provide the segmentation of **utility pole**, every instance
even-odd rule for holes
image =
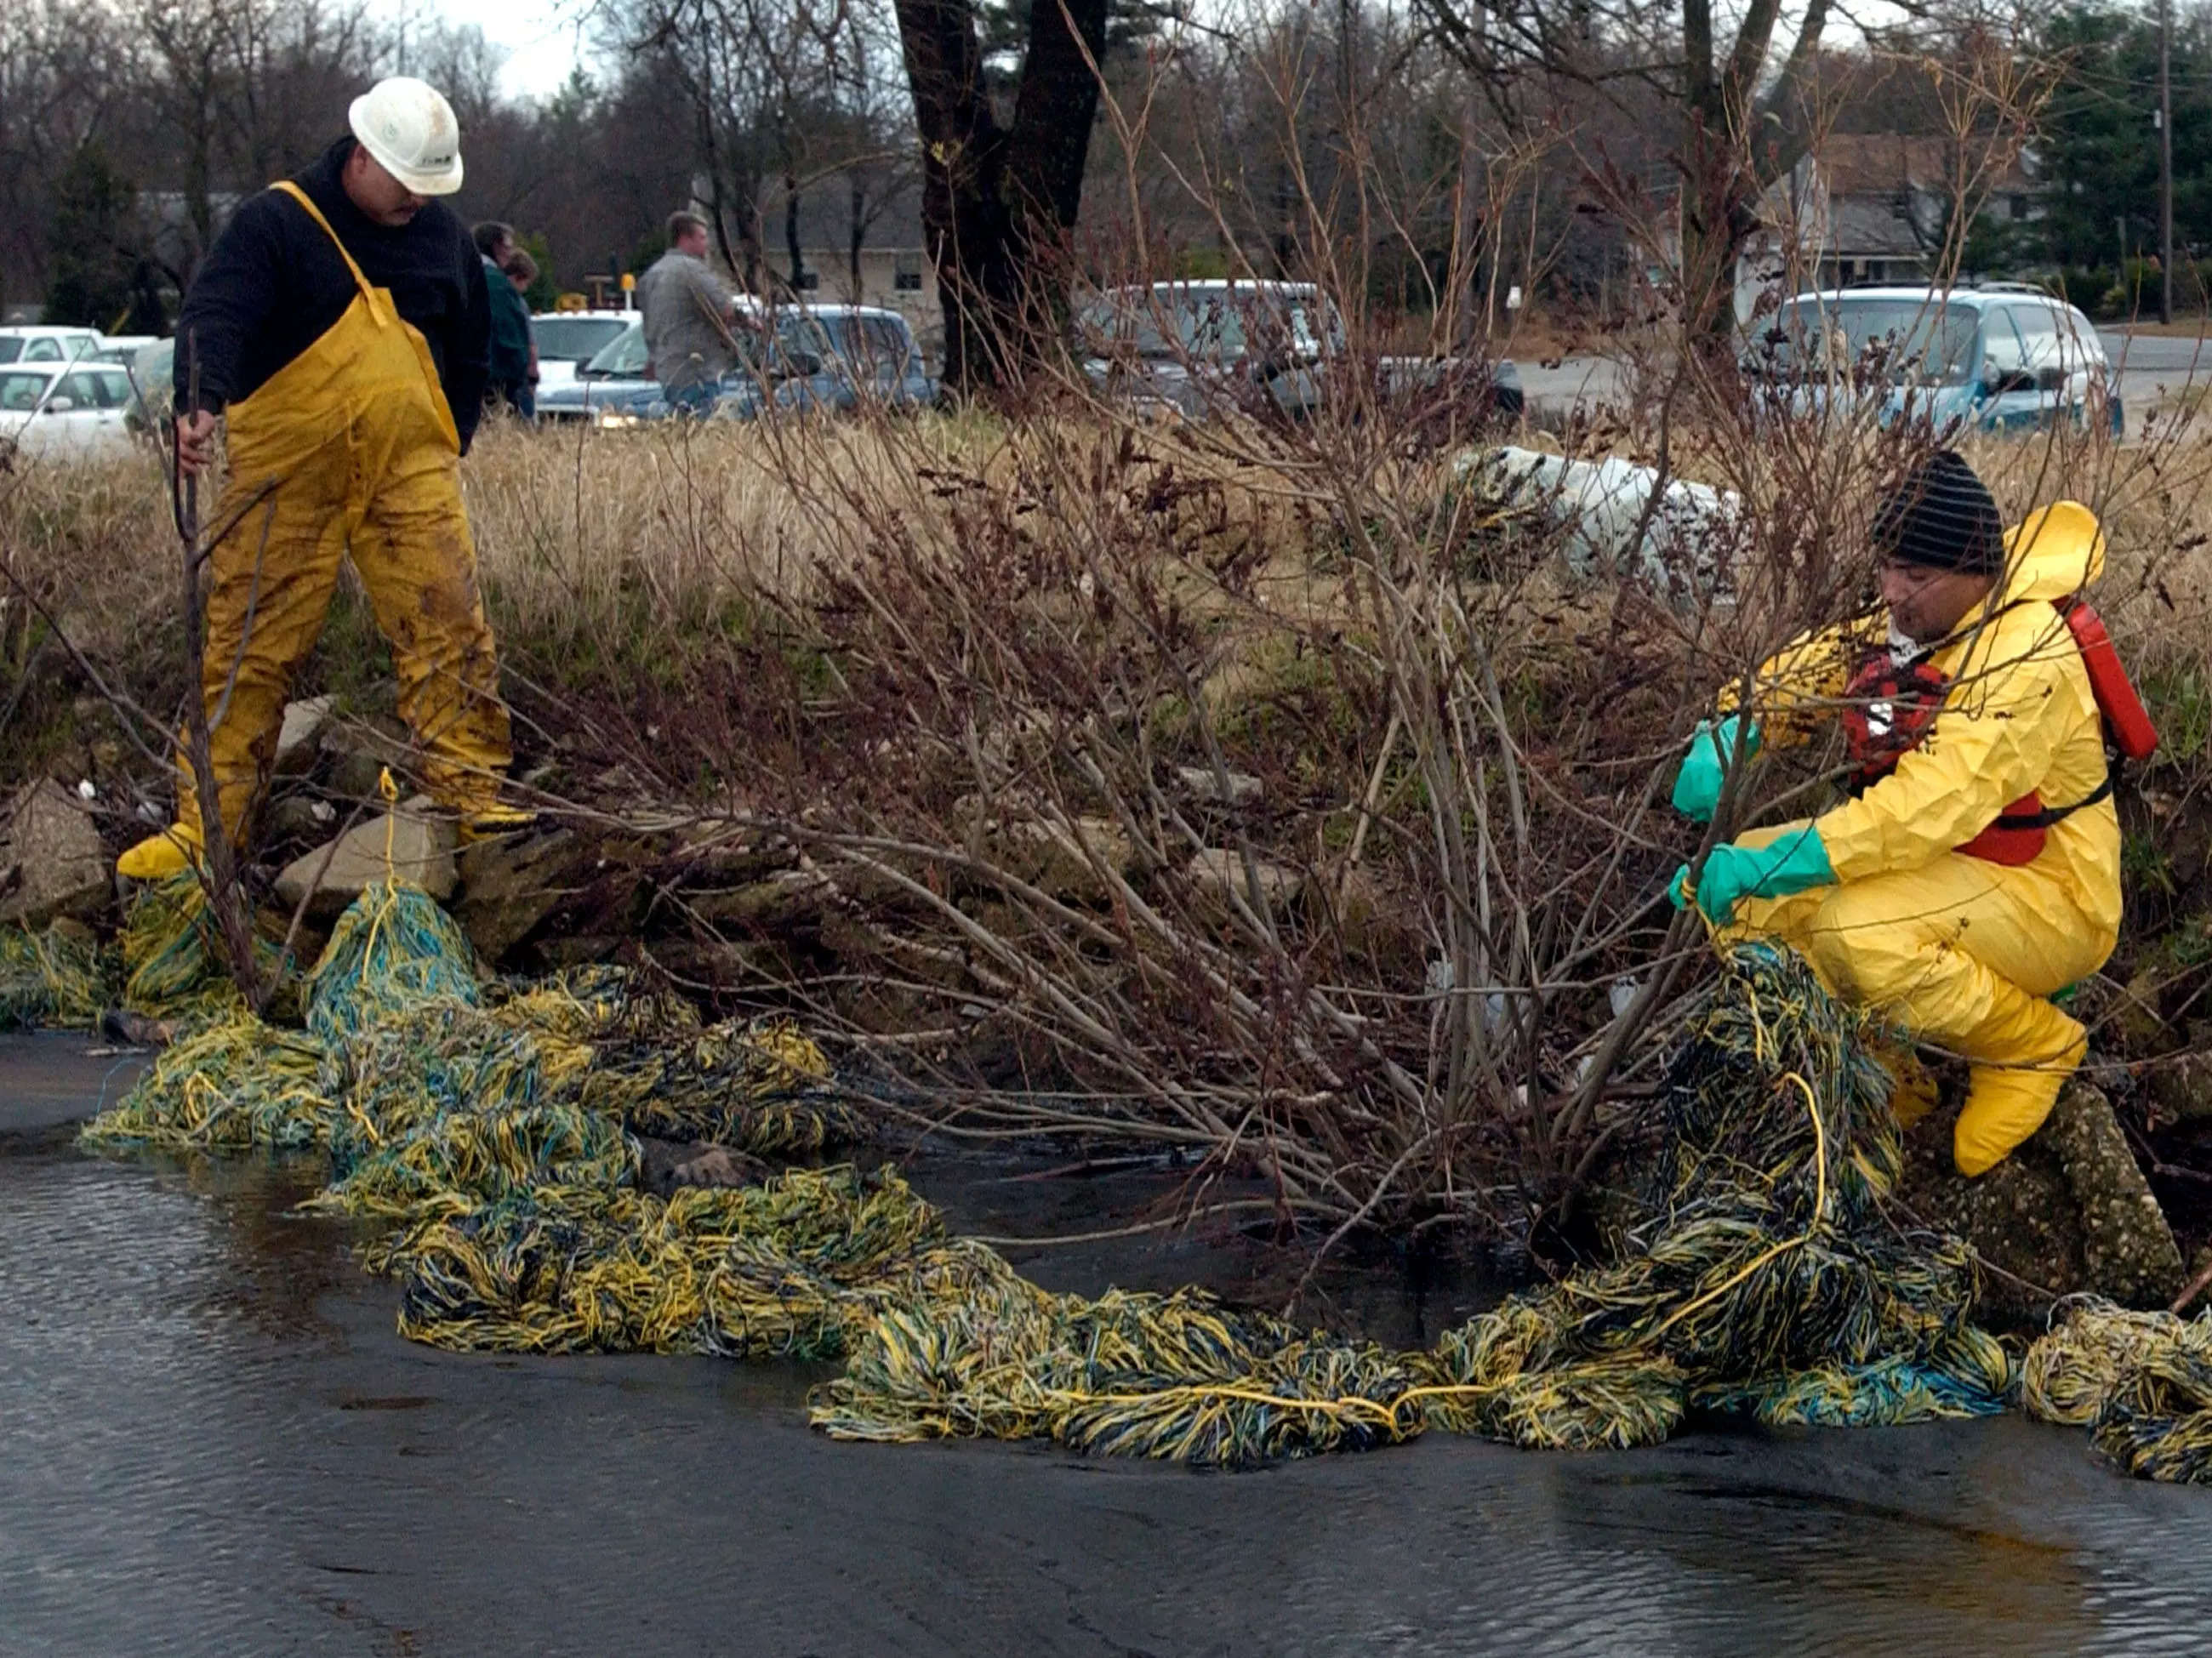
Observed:
[[[2160,104],[2158,121],[2160,138],[2160,253],[2161,272],[2160,321],[2169,325],[2172,319],[2173,223],[2172,212],[2172,161],[2170,50],[2172,0],[2160,0]]]

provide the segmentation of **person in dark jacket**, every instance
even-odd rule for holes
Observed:
[[[393,653],[401,707],[423,752],[422,782],[471,838],[527,821],[498,799],[511,748],[493,638],[483,616],[458,470],[481,412],[489,372],[489,305],[482,258],[441,197],[461,186],[458,125],[447,100],[422,81],[398,76],[379,82],[349,108],[349,133],[307,170],[246,202],[213,246],[185,297],[176,331],[176,438],[179,468],[196,474],[210,463],[219,416],[227,427],[229,479],[224,507],[210,523],[231,525],[212,549],[202,671],[216,798],[225,829],[241,835],[263,796],[290,679],[321,632],[342,556],[350,556]],[[182,756],[175,824],[125,853],[118,872],[153,879],[194,862],[204,839],[196,779]]]
[[[534,356],[528,303],[507,278],[506,266],[515,252],[511,227],[500,222],[486,222],[475,226],[472,237],[483,262],[490,319],[489,396],[505,403],[526,420],[534,418],[534,398],[532,383]]]

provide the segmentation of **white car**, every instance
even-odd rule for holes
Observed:
[[[94,355],[104,343],[104,337],[98,331],[86,328],[46,325],[0,326],[0,363],[61,363]]]
[[[541,391],[574,382],[578,369],[619,337],[638,319],[638,313],[604,310],[540,313],[531,317],[532,335],[537,348]]]
[[[124,418],[133,392],[125,369],[107,364],[17,363],[0,367],[0,451],[46,459],[72,460],[128,455],[133,441]]]
[[[143,335],[103,335],[100,347],[91,354],[92,361],[128,366],[134,362],[138,354],[146,347],[156,342],[156,337]]]

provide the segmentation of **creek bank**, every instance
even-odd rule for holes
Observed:
[[[1985,1274],[1983,1303],[1996,1315],[2027,1321],[2039,1317],[2052,1297],[2091,1292],[2135,1308],[2164,1307],[2183,1284],[2183,1259],[2171,1228],[2105,1094],[2088,1081],[2077,1079],[2066,1089],[2042,1127],[2009,1157],[1978,1180],[1960,1177],[1950,1158],[1956,1102],[1941,1108],[1905,1133],[1906,1167],[1898,1193],[1902,1206],[1915,1220],[1964,1237],[1994,1270]]]
[[[90,920],[106,910],[113,899],[112,862],[84,796],[51,778],[40,778],[17,790],[6,806],[4,828],[0,828],[0,925],[16,924],[37,930],[58,920]]]
[[[314,933],[392,863],[444,902],[487,965],[522,975],[605,962],[656,971],[689,995],[713,1003],[800,997],[862,1035],[902,1042],[944,1070],[1031,1088],[1060,1077],[1051,1046],[998,1009],[1004,987],[988,944],[946,929],[945,908],[1002,937],[1026,923],[1004,890],[955,860],[896,853],[842,859],[776,836],[708,828],[653,807],[628,776],[611,771],[584,793],[601,802],[597,812],[456,849],[452,827],[416,799],[362,819],[385,768],[409,764],[404,735],[387,722],[339,722],[328,698],[289,708],[268,818],[289,858],[273,885],[285,914],[305,902],[309,957]],[[1980,1183],[1948,1172],[1948,1118],[1930,1121],[1909,1135],[1905,1206],[1924,1223],[1965,1236],[1992,1266],[1992,1300],[2031,1313],[2034,1286],[2061,1294],[2091,1289],[2134,1305],[2160,1303],[2179,1284],[2182,1254],[2106,1097],[2081,1086],[2024,1151]],[[1370,878],[1355,868],[1328,882],[1254,854],[1240,829],[1268,807],[1270,786],[1250,774],[1185,766],[1165,780],[1209,841],[1179,865],[1146,868],[1123,826],[1098,817],[1057,818],[1032,803],[963,801],[954,815],[990,866],[1073,914],[1109,919],[1127,885],[1169,898],[1224,930],[1239,915],[1285,915],[1335,931],[1409,983],[1420,981],[1421,944],[1401,932]],[[70,788],[44,779],[17,793],[0,857],[20,918],[105,915],[114,896],[97,820]],[[2168,1116],[2212,1119],[2212,1077],[2177,1060],[2154,1075],[2153,1093]],[[743,1175],[679,1145],[655,1164],[655,1182],[721,1184]]]

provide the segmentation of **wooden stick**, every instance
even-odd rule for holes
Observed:
[[[2191,1301],[2212,1284],[2212,1261],[2208,1261],[2207,1265],[2183,1290],[2170,1305],[2168,1310],[2174,1315],[2180,1315]]]

